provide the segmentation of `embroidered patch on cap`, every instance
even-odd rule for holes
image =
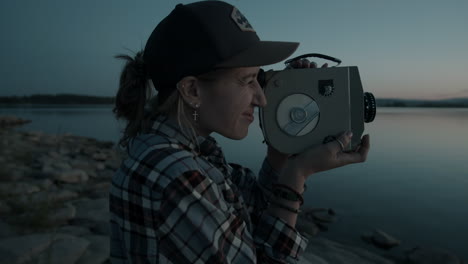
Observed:
[[[234,7],[232,12],[231,17],[236,24],[237,24],[242,31],[245,31],[256,32],[246,18],[238,9]]]

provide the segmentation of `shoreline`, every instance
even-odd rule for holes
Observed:
[[[47,259],[51,259],[50,263],[108,263],[109,242],[107,192],[110,185],[110,179],[121,161],[113,142],[67,134],[55,135],[36,132],[15,130],[12,124],[7,127],[0,126],[0,213],[0,257],[13,263],[22,263]],[[310,210],[305,210],[297,227],[303,233],[314,233],[309,238],[309,244],[299,263],[428,263],[415,261],[407,262],[408,256],[396,259],[361,248],[336,242],[322,237],[319,229],[313,224],[318,222],[332,224],[332,220],[326,217],[333,214],[328,211],[317,216],[323,221],[312,221],[310,217],[317,218],[316,214],[306,217]],[[458,258],[451,253],[430,251],[434,254],[443,255],[448,260]],[[419,255],[430,254],[420,250]],[[437,262],[441,264],[458,262]]]

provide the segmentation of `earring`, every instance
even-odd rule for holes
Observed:
[[[199,114],[198,114],[197,110],[199,106],[199,105],[197,102],[194,107],[195,107],[194,114],[193,112],[194,121],[197,121],[197,118]],[[192,104],[193,106],[193,103]]]

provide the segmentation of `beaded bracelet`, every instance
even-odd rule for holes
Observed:
[[[269,201],[269,203],[279,208],[281,208],[293,213],[298,214],[302,211],[300,209],[296,209],[280,203],[273,201]]]
[[[278,188],[274,188],[273,191],[274,196],[277,197],[291,201],[297,202],[298,200],[300,203],[301,206],[304,202],[303,198],[300,194],[299,196],[295,193],[290,191],[286,191],[282,189]]]
[[[302,194],[301,194],[292,188],[286,185],[282,184],[273,184],[273,194],[278,197],[292,201],[300,201],[301,205],[305,202],[304,201]],[[283,191],[286,190],[288,191]]]

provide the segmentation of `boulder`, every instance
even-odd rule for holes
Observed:
[[[384,232],[380,230],[376,229],[374,231],[372,235],[364,235],[360,237],[365,241],[365,242],[370,243],[381,249],[390,249],[397,246],[401,244],[401,241]]]
[[[103,198],[99,199],[83,199],[75,201],[73,203],[77,210],[76,219],[85,219],[90,220],[96,222],[108,222],[110,218],[109,207],[109,203],[107,198]]]
[[[305,253],[304,252],[305,256],[312,254],[322,262],[333,264],[373,264],[377,263],[382,264],[394,264],[394,262],[379,255],[373,253],[361,248],[352,246],[346,245],[323,238],[319,237],[310,237],[309,240],[308,246]]]
[[[53,241],[49,248],[41,253],[36,260],[35,263],[44,264],[55,264],[72,263],[76,263],[78,259],[82,257],[85,251],[88,247],[90,243],[89,241],[83,238],[69,235],[63,235],[57,239]]]
[[[299,215],[299,216],[296,223],[296,229],[302,234],[304,234],[310,236],[314,236],[318,234],[319,232],[320,231],[318,226],[312,221],[301,215]]]
[[[48,218],[48,222],[55,225],[67,223],[70,220],[74,218],[76,214],[76,210],[74,206],[70,203],[66,203],[65,206],[57,209],[47,216]]]
[[[92,158],[97,161],[105,161],[108,157],[105,153],[99,152],[98,153],[94,153],[92,154]]]
[[[336,221],[336,218],[332,215],[329,214],[328,211],[326,212],[319,212],[313,213],[312,218],[313,216],[314,221],[317,221],[323,223],[332,223]]]
[[[43,251],[49,247],[54,240],[55,235],[51,233],[43,233],[39,234],[34,234],[0,239],[0,258],[2,261],[2,263],[24,263],[31,260],[39,255]]]
[[[27,123],[31,122],[31,120],[27,120],[14,116],[10,116],[2,115],[4,116],[0,116],[0,127],[9,127],[22,125]]]
[[[2,200],[0,200],[0,215],[2,215],[7,214],[11,212],[11,208],[6,201]]]
[[[77,169],[74,169],[66,171],[60,172],[54,175],[54,179],[61,182],[68,183],[83,183],[88,181],[89,177],[87,173],[85,171]]]
[[[452,253],[444,249],[436,248],[432,248],[416,247],[406,253],[407,261],[408,264],[461,264],[463,263],[460,258]]]
[[[30,194],[26,194],[18,196],[17,199],[10,200],[10,203],[20,206],[39,204],[61,202],[77,198],[78,194],[72,191],[64,189],[65,190],[56,190],[58,191],[51,190],[41,191],[36,193]]]
[[[40,189],[38,186],[34,185],[24,182],[17,182],[13,183],[9,182],[3,182],[1,183],[0,184],[0,193],[4,196],[12,196],[16,195],[29,194],[40,191]]]
[[[110,252],[109,236],[89,235],[85,235],[84,238],[90,242],[90,244],[85,252],[81,257],[75,264],[101,264],[105,262],[109,258]]]
[[[13,227],[9,224],[1,220],[0,221],[0,238],[11,237],[17,234],[15,232]]]
[[[58,233],[64,233],[69,234],[75,236],[81,236],[91,234],[90,230],[88,228],[80,226],[74,225],[67,225],[65,226],[59,227],[57,230]]]

